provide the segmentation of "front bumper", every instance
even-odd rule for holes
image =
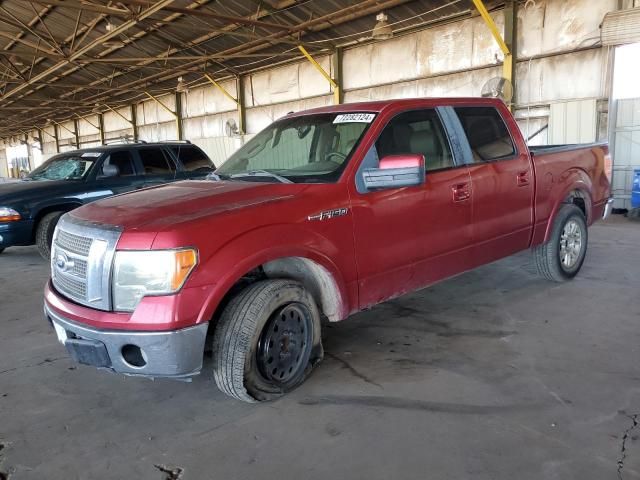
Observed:
[[[182,329],[169,331],[142,331],[102,330],[78,324],[59,315],[45,305],[45,315],[55,328],[59,341],[64,344],[73,359],[80,363],[91,365],[100,368],[106,368],[126,375],[150,377],[165,377],[177,379],[187,379],[201,372],[208,323]]]
[[[0,223],[0,248],[5,248],[13,246],[22,246],[31,245],[33,242],[33,238],[32,234],[33,230],[33,222],[30,220],[20,220],[20,221],[4,223]]]

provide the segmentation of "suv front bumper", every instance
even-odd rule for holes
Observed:
[[[55,329],[59,340],[66,348],[75,361],[100,368],[106,368],[126,375],[150,377],[165,377],[177,379],[187,379],[200,373],[208,327],[207,323],[173,331],[141,331],[105,330],[88,327],[64,318],[45,305],[45,315]]]

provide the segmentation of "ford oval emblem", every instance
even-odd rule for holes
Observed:
[[[69,259],[64,253],[60,253],[56,256],[55,263],[56,266],[59,271],[64,272],[69,271],[73,266],[73,262],[69,260]]]

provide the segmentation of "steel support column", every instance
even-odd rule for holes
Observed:
[[[517,1],[513,0],[508,0],[505,4],[504,16],[505,18],[505,25],[504,40],[506,45],[510,52],[510,54],[505,56],[505,62],[503,66],[503,75],[510,80],[513,86],[513,97],[515,100],[516,84],[517,37]]]
[[[75,132],[74,133],[74,137],[77,150],[78,149],[80,149],[79,127],[79,123],[77,119],[74,119],[74,128]]]
[[[246,114],[244,92],[244,77],[238,76],[236,79],[236,86],[237,100],[238,122],[239,134],[243,135],[247,133],[246,126]]]
[[[105,145],[105,135],[104,122],[104,118],[102,113],[99,113],[98,116],[99,133],[100,137],[100,141],[101,145]]]
[[[134,143],[139,141],[139,136],[137,118],[137,111],[136,106],[137,105],[133,104],[130,106],[130,110],[131,120],[128,122],[131,124],[133,133],[133,139]]]
[[[183,118],[182,115],[182,94],[179,92],[175,92],[175,114],[177,134],[178,135],[177,140],[184,140]]]
[[[343,72],[342,65],[343,51],[342,47],[337,47],[333,55],[333,77],[336,83],[336,87],[334,87],[334,104],[342,104],[344,101],[344,95],[342,87],[343,83],[342,72]]]
[[[54,129],[54,136],[56,148],[56,152],[59,153],[60,153],[60,146],[59,139],[58,128],[57,124],[55,124],[53,125]]]

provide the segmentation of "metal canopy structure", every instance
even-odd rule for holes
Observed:
[[[124,106],[156,96],[175,92],[179,76],[184,86],[200,85],[238,76],[279,63],[303,58],[299,46],[312,55],[331,53],[338,47],[370,40],[377,14],[384,10],[395,32],[407,31],[429,24],[477,14],[471,0],[197,0],[131,0],[124,2],[89,0],[8,0],[0,3],[0,139],[23,133],[27,130]]]

